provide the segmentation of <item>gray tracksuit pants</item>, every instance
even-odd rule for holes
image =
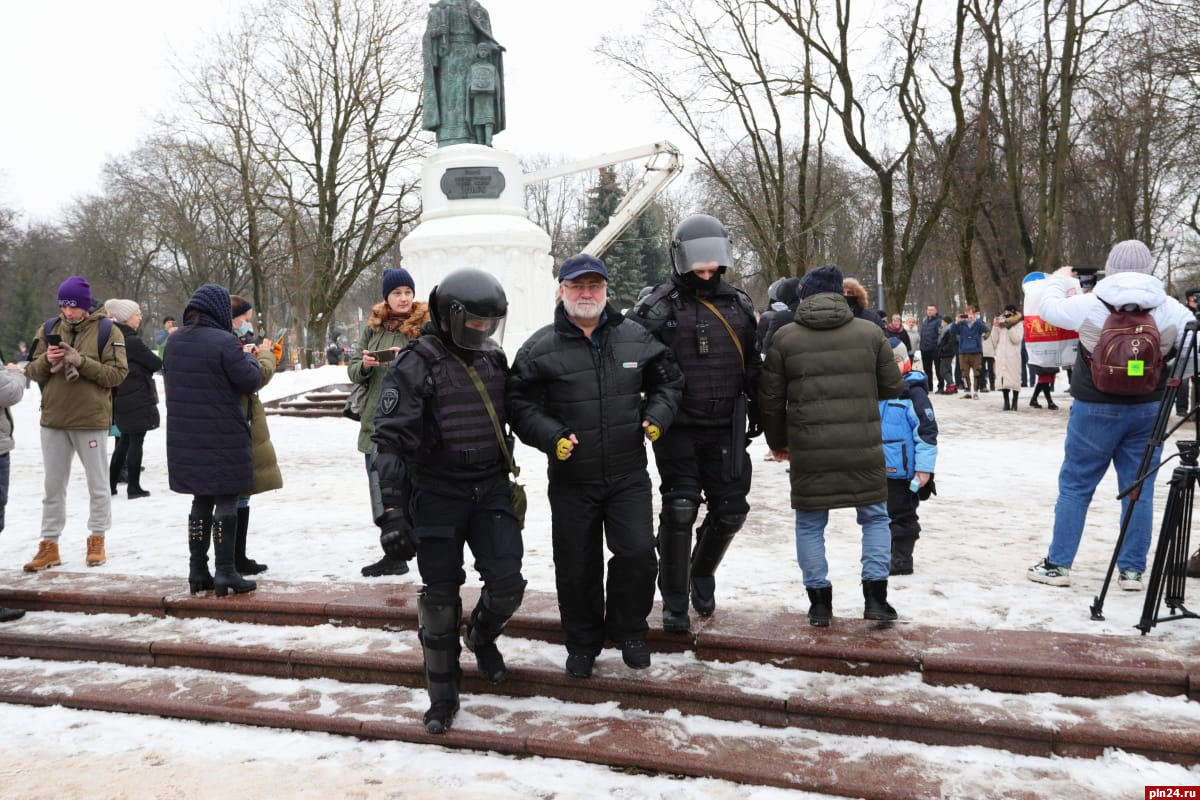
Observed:
[[[111,526],[111,498],[109,480],[108,430],[91,431],[65,430],[41,427],[41,439],[44,467],[44,493],[41,537],[56,542],[66,525],[66,496],[73,456],[78,456],[85,470],[90,500],[88,526],[90,533],[103,536]]]

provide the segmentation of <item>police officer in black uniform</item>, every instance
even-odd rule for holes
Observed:
[[[663,629],[682,633],[689,630],[688,598],[699,615],[710,616],[715,609],[715,572],[736,532],[743,526],[749,509],[747,498],[751,483],[751,465],[746,449],[750,436],[758,435],[757,425],[748,425],[748,398],[754,398],[762,361],[756,345],[756,319],[752,302],[747,294],[721,279],[732,262],[729,239],[722,224],[710,215],[697,214],[684,219],[674,231],[671,244],[672,278],[649,294],[637,308],[634,317],[672,350],[685,378],[682,404],[673,426],[653,444],[662,497],[658,534],[660,566],[658,582],[663,604]],[[702,502],[708,506],[692,547],[692,531]]]
[[[430,706],[424,717],[427,732],[439,734],[448,730],[458,709],[461,606],[460,587],[465,581],[463,545],[469,545],[483,583],[479,600],[468,620],[464,640],[475,655],[482,677],[495,684],[507,679],[506,667],[495,641],[520,604],[526,583],[521,574],[523,551],[521,527],[511,503],[508,476],[511,435],[503,448],[475,377],[481,381],[502,430],[509,418],[505,392],[509,364],[499,344],[507,309],[506,293],[494,276],[474,268],[452,271],[429,294],[431,320],[386,373],[376,416],[374,469],[378,477],[377,515],[385,549],[403,556],[412,541],[423,586],[417,603]]]

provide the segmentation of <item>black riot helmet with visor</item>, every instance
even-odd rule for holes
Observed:
[[[465,268],[449,272],[431,292],[429,300],[430,315],[435,327],[457,347],[467,350],[486,350],[490,339],[494,339],[497,345],[502,342],[507,310],[506,292],[493,275],[479,269]]]
[[[671,246],[672,266],[676,274],[682,276],[693,271],[696,265],[705,265],[716,264],[719,268],[719,273],[723,275],[732,263],[730,241],[723,225],[714,217],[703,214],[695,214],[686,218],[677,225],[672,237]]]

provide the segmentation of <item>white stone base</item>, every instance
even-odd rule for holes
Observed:
[[[438,149],[426,162],[422,175],[423,211],[420,224],[400,242],[403,265],[415,278],[418,299],[427,299],[429,293],[448,272],[465,267],[479,268],[496,275],[505,289],[509,305],[504,345],[510,357],[529,334],[552,321],[557,285],[553,277],[549,235],[529,220],[525,207],[524,180],[518,159],[514,155],[483,146],[466,144]],[[453,167],[495,167],[504,177],[505,187],[498,199],[447,199],[440,185],[446,170]]]

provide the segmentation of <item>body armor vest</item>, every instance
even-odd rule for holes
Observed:
[[[431,335],[418,338],[413,349],[427,362],[434,390],[432,397],[433,430],[425,431],[418,460],[428,464],[469,467],[473,465],[483,466],[504,460],[496,436],[494,427],[477,388],[462,366],[447,353],[444,346]],[[485,352],[471,363],[483,382],[502,425],[504,421],[506,374],[490,353]]]
[[[725,419],[733,413],[734,401],[744,390],[744,361],[726,327],[714,313],[694,299],[686,296],[676,290],[659,302],[672,303],[674,334],[669,344],[686,379],[681,407],[687,415],[698,418]],[[743,344],[746,339],[741,334],[754,322],[746,314],[735,292],[718,292],[705,298],[716,307]]]

